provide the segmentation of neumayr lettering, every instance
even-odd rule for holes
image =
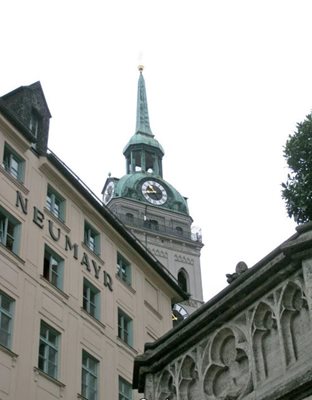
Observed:
[[[49,235],[53,241],[58,242],[61,240],[65,240],[63,241],[65,251],[70,251],[73,255],[73,259],[80,260],[80,264],[85,266],[86,270],[91,273],[93,273],[96,279],[100,279],[101,275],[101,266],[85,252],[82,252],[82,255],[79,256],[79,246],[77,243],[73,243],[68,235],[63,233],[59,227],[56,227],[54,221],[50,219],[46,219],[44,214],[38,207],[34,206],[33,209],[33,221],[40,229],[44,229],[46,225],[47,225]],[[28,214],[28,199],[22,195],[20,191],[17,191],[16,203],[15,204],[17,208],[21,208],[22,212],[26,215]],[[110,291],[113,291],[113,282],[111,277],[109,273],[105,271],[102,271],[103,283]],[[47,220],[47,224],[45,222]]]

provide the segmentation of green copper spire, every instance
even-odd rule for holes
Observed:
[[[135,133],[139,133],[151,136],[154,136],[151,130],[149,120],[147,100],[146,92],[145,83],[142,72],[143,71],[143,67],[141,64],[138,68],[140,72],[140,74],[138,82],[137,105],[136,129]]]

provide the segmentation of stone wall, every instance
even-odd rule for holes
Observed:
[[[183,325],[157,345],[147,349],[142,363],[141,372],[144,377],[145,400],[232,400],[241,399],[274,400],[312,399],[312,343],[311,326],[312,304],[312,259],[306,247],[310,247],[310,237],[304,235],[286,243],[268,260],[253,271],[249,270],[247,279],[237,283],[235,288],[228,287],[228,291],[213,304],[216,310],[220,307],[220,315],[211,313],[212,306],[204,306],[194,319]],[[239,300],[234,301],[233,294],[236,290]],[[279,269],[274,268],[283,260],[284,262]],[[164,355],[165,349],[173,356]],[[248,281],[253,281],[253,286],[248,285]],[[242,305],[245,300],[245,306],[242,310]],[[260,276],[266,271],[266,276]]]

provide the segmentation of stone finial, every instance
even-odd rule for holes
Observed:
[[[236,265],[235,272],[232,274],[226,274],[227,282],[230,283],[231,283],[236,279],[242,274],[246,271],[247,271],[248,267],[246,263],[242,261],[241,261]]]
[[[247,264],[243,261],[240,261],[236,266],[235,272],[239,274],[240,274],[246,271],[248,268]]]

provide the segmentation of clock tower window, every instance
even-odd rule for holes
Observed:
[[[144,222],[144,225],[145,227],[155,231],[158,231],[159,229],[159,224],[157,220],[150,219],[146,219]]]
[[[141,151],[137,151],[139,150],[135,151],[132,151],[131,154],[130,167],[130,171],[127,171],[127,173],[139,172],[143,171],[143,164],[142,155]]]
[[[176,227],[175,229],[177,234],[181,236],[183,236],[183,229],[180,227]]]
[[[151,229],[159,231],[157,230],[159,230],[159,226],[158,221],[154,220],[150,220],[150,223]]]
[[[178,273],[178,277],[177,275],[179,285],[183,291],[188,292],[188,276],[187,272],[183,269],[181,269]]]
[[[134,221],[134,215],[131,213],[126,213],[126,219],[127,223],[133,223]]]

